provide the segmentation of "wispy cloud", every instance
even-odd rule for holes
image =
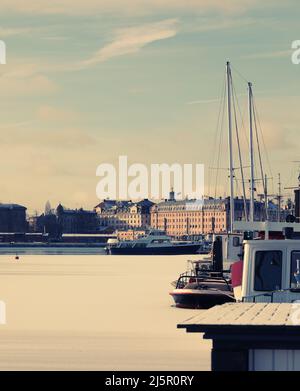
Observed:
[[[38,108],[37,114],[37,118],[43,121],[48,121],[46,122],[54,121],[67,122],[78,121],[78,113],[74,111],[48,105],[43,105]]]
[[[217,103],[221,101],[221,98],[214,98],[210,99],[203,99],[197,100],[186,102],[187,105],[202,104],[204,104]],[[242,97],[248,95],[245,93],[240,93],[235,95],[238,97]]]
[[[220,101],[220,98],[217,98],[213,99],[207,99],[191,101],[186,103],[188,105],[200,104],[204,104],[215,103]]]
[[[147,23],[142,25],[119,30],[116,32],[115,37],[112,42],[109,43],[93,54],[89,59],[84,61],[79,64],[80,67],[85,67],[106,61],[114,57],[135,53],[137,52],[147,45],[156,41],[167,39],[175,36],[178,31],[178,19],[168,19],[159,22]]]
[[[230,17],[222,15],[218,16],[212,15],[214,16],[196,18],[194,23],[190,26],[185,28],[185,30],[190,30],[194,32],[202,32],[224,30],[236,29],[238,28],[256,25],[259,24],[266,24],[266,20],[260,20],[257,18],[243,17],[245,18],[238,19],[234,17]]]
[[[0,25],[0,39],[1,39],[12,36],[17,35],[29,33],[33,31],[33,29],[29,28],[19,28],[5,27],[1,27]]]
[[[213,11],[218,11],[227,13],[236,12],[243,12],[248,9],[257,6],[260,2],[257,0],[232,0],[228,1],[220,0],[188,0],[184,1],[180,0],[92,0],[54,0],[50,1],[46,0],[28,0],[24,1],[16,0],[1,0],[1,12],[10,11],[25,13],[38,14],[93,14],[96,12],[112,12],[120,14],[147,14],[162,11],[170,12],[182,10],[192,12],[197,12],[201,13],[206,10]],[[278,3],[278,0],[268,0],[273,3]]]
[[[289,50],[275,51],[269,52],[255,53],[243,56],[243,58],[248,59],[258,59],[279,58],[288,57],[291,55],[292,51],[290,48]]]
[[[0,96],[6,98],[9,96],[25,96],[27,97],[37,95],[47,95],[55,93],[59,90],[59,86],[53,81],[46,76],[41,74],[37,74],[31,77],[21,78],[14,78],[6,77],[5,75],[0,78]]]
[[[186,102],[185,104],[190,105],[200,104],[204,104],[217,103],[221,101],[221,98],[212,98],[210,99],[202,99],[191,101]],[[255,95],[266,95],[273,94],[277,92],[276,90],[255,90]],[[248,96],[248,93],[244,92],[245,93],[238,93],[237,92],[236,97],[243,97]]]
[[[29,125],[31,125],[37,121],[35,120],[32,120],[28,121],[24,121],[11,123],[5,124],[1,124],[0,127],[2,129],[17,128]]]
[[[14,58],[6,67],[0,79],[0,95],[5,94],[10,95],[40,95],[51,94],[58,91],[59,87],[54,81],[49,78],[46,74],[51,73],[75,71],[79,71],[91,67],[115,57],[127,55],[135,53],[151,43],[173,37],[177,34],[179,22],[176,18],[151,23],[147,23],[140,25],[116,30],[112,35],[112,40],[93,54],[88,59],[70,63],[47,63],[40,59]]]

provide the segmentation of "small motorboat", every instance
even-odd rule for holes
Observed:
[[[228,260],[230,261],[232,256],[237,257],[237,253],[241,252],[241,242],[239,236],[235,235],[218,235],[213,242],[211,257],[206,258],[196,261],[188,261],[188,267],[187,271],[179,276],[178,280],[173,283],[175,289],[169,294],[172,296],[177,307],[207,309],[217,305],[223,304],[227,302],[234,302],[235,300],[231,283],[230,270],[223,270],[223,264],[224,260],[228,265]]]
[[[196,277],[192,275],[190,276],[182,276],[178,279],[176,287],[170,294],[172,296],[177,307],[184,308],[207,309],[217,305],[235,301],[230,281],[219,273],[207,272],[200,275],[200,274]],[[185,284],[186,279],[189,279],[189,282]]]

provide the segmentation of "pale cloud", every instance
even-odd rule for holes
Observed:
[[[243,56],[242,58],[249,59],[264,59],[283,58],[288,58],[290,57],[292,53],[292,49],[288,49],[290,50],[273,51],[269,52],[255,53]]]
[[[31,120],[29,121],[24,121],[11,123],[5,124],[1,124],[0,126],[0,130],[8,130],[12,128],[16,128],[21,127],[28,125],[31,125],[36,122],[35,120]]]
[[[29,120],[27,125],[21,126],[1,126],[1,134],[0,138],[1,144],[6,146],[6,148],[12,147],[13,148],[20,147],[36,148],[41,151],[53,151],[54,147],[57,154],[57,150],[69,150],[73,153],[76,149],[77,153],[79,151],[84,147],[89,147],[94,145],[96,141],[86,130],[78,128],[69,127],[63,128],[62,125],[58,128],[45,129],[45,125],[40,130],[37,125],[33,126],[30,126]],[[33,124],[34,120],[30,123]]]
[[[205,17],[201,17],[196,19],[193,24],[186,27],[185,30],[189,31],[190,30],[194,32],[202,32],[234,29],[246,26],[249,26],[261,24],[265,25],[268,22],[265,20],[260,20],[257,18],[248,18],[244,17],[240,19],[233,17],[228,17],[228,14],[225,18],[223,14],[219,16],[214,16],[209,18]]]
[[[0,25],[0,37],[1,39],[12,36],[17,35],[29,33],[33,31],[32,29],[28,28],[20,28],[2,27]]]
[[[46,0],[28,0],[24,1],[16,0],[1,0],[1,12],[10,11],[23,13],[42,14],[92,14],[96,12],[112,12],[120,14],[146,14],[164,11],[172,12],[173,11],[197,12],[201,13],[207,10],[209,11],[234,12],[243,12],[258,5],[259,0],[232,0],[228,1],[220,0],[150,0],[84,0],[54,0],[50,1]],[[278,1],[274,0],[271,3],[278,3]]]
[[[298,148],[297,144],[291,142],[290,137],[290,133],[291,129],[287,126],[281,124],[272,120],[270,117],[265,120],[261,121],[257,124],[258,136],[261,150],[263,151],[265,145],[269,157],[271,157],[271,152],[275,150],[289,150],[289,153],[294,147]],[[245,137],[246,136],[248,141],[248,118],[247,115],[244,119],[244,124],[245,126],[243,131],[240,126],[240,136],[241,148],[247,161],[248,157],[247,155],[249,151],[249,141],[246,142]],[[256,153],[256,140],[255,142],[255,155]],[[264,153],[263,155],[263,161],[264,159]],[[255,126],[254,129],[255,132]]]
[[[70,37],[62,36],[49,36],[45,37],[42,37],[42,39],[50,41],[65,41],[70,39]]]
[[[178,19],[168,19],[158,22],[152,23],[148,23],[141,25],[118,30],[115,34],[113,41],[109,43],[96,52],[91,58],[82,62],[79,66],[84,67],[92,65],[109,60],[110,59],[117,56],[121,56],[138,52],[140,50],[145,46],[153,42],[170,38],[176,36],[178,29]]]
[[[2,151],[0,157],[0,164],[2,181],[0,185],[1,197],[3,202],[15,202],[23,204],[33,209],[42,208],[49,197],[55,206],[61,201],[68,206],[76,206],[78,202],[93,207],[95,202],[95,188],[96,184],[95,169],[104,155],[104,150],[100,148],[107,140],[94,138],[86,128],[57,126],[48,127],[41,121],[29,121],[4,124],[0,125],[0,142],[2,146]],[[89,197],[84,196],[81,191],[85,192]],[[113,148],[110,143],[109,148]]]
[[[38,63],[29,62],[25,59],[17,59],[11,58],[9,63],[6,64],[0,78],[0,96],[15,96],[24,95],[28,96],[39,95],[46,95],[55,93],[59,90],[59,86],[42,72],[47,69],[45,69]]]
[[[220,102],[220,99],[218,98],[214,98],[216,99],[205,99],[192,101],[185,103],[188,105],[200,104],[204,104],[215,103]]]
[[[34,76],[41,71],[41,65],[36,62],[30,62],[27,60],[23,58],[10,58],[10,61],[6,64],[4,70],[3,68],[2,76],[6,79],[21,79]]]
[[[204,104],[217,103],[221,101],[221,98],[214,98],[210,99],[202,99],[186,102],[187,105]],[[238,97],[242,97],[247,95],[247,93],[240,93],[235,95]],[[260,94],[264,92],[262,91],[256,91],[256,94],[260,93]]]
[[[4,76],[0,78],[0,96],[6,96],[4,97],[13,96],[21,96],[46,95],[56,93],[59,89],[58,85],[50,79],[44,75],[40,74],[35,75],[30,77],[22,78],[12,78]]]
[[[44,121],[73,121],[78,119],[78,115],[75,111],[63,109],[56,107],[55,107],[48,105],[43,105],[38,108],[37,113],[37,118]]]
[[[78,71],[105,61],[115,57],[136,53],[146,46],[154,42],[174,37],[179,32],[179,19],[173,18],[150,23],[118,29],[111,33],[112,40],[105,45],[93,54],[88,59],[70,63],[66,62],[53,63],[46,62],[40,59],[16,58],[11,58],[9,63],[6,67],[4,72],[2,78],[6,80],[10,80],[21,83],[21,80],[26,79],[35,78],[44,74],[51,73],[74,71]],[[49,89],[51,89],[50,82]]]

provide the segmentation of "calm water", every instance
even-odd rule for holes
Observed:
[[[206,370],[210,368],[210,342],[202,340],[200,334],[188,334],[183,330],[176,329],[176,324],[197,313],[198,310],[184,310],[173,307],[172,298],[168,294],[172,288],[170,282],[186,269],[186,259],[198,259],[192,256],[138,256],[134,257],[97,255],[79,255],[20,255],[20,261],[15,260],[13,254],[0,255],[0,300],[5,301],[7,308],[7,325],[0,325],[0,369],[47,369],[147,370]]]

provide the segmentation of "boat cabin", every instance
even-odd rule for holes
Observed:
[[[222,249],[221,247],[223,261],[224,263],[231,264],[232,262],[236,262],[240,258],[242,251],[243,238],[243,234],[237,233],[227,233],[229,234],[224,234],[214,235],[213,240],[213,246],[215,245],[218,240],[222,242]]]
[[[232,266],[232,280],[236,299],[248,302],[293,302],[300,299],[300,240],[286,239],[288,240],[252,240],[244,241],[244,255],[243,260],[237,263]]]

